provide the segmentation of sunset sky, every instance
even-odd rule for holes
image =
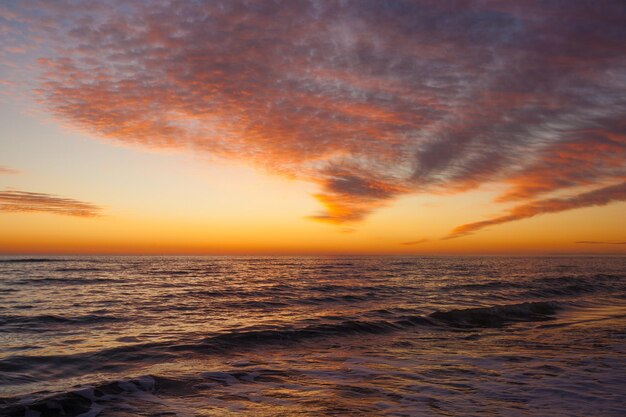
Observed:
[[[626,253],[626,2],[621,0],[437,1],[62,1],[0,0],[0,253],[314,254],[319,253],[475,254],[486,253]]]

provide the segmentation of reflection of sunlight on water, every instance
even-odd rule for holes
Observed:
[[[223,412],[242,412],[248,415],[323,415],[357,415],[404,414],[445,412],[457,415],[477,415],[483,413],[535,409],[561,410],[563,415],[583,415],[593,410],[587,402],[608,401],[620,392],[623,377],[607,371],[607,367],[623,364],[617,352],[609,350],[589,356],[591,345],[585,346],[579,341],[590,336],[587,328],[579,331],[568,328],[565,333],[553,334],[554,338],[563,342],[565,336],[572,344],[546,343],[533,326],[520,325],[512,332],[489,330],[473,338],[476,333],[436,331],[355,337],[338,345],[331,340],[310,341],[293,346],[278,346],[271,349],[259,349],[243,354],[244,362],[237,353],[222,363],[196,361],[188,366],[191,375],[195,369],[220,369],[220,372],[206,372],[199,376],[204,381],[196,385],[197,407],[210,409],[203,415],[218,415],[214,408]],[[186,366],[178,363],[177,373]],[[168,397],[166,388],[159,395]],[[609,382],[618,383],[614,386],[604,387]]]
[[[597,320],[618,320],[626,317],[626,300],[623,304],[607,305],[581,309],[572,313],[578,318],[578,322],[581,323]]]
[[[564,311],[554,323],[541,326],[545,328],[568,326],[585,327],[585,326],[592,327],[598,326],[598,322],[602,322],[601,326],[608,327],[615,325],[623,325],[626,315],[626,300],[619,301],[611,300],[595,300],[587,306],[573,306]],[[604,303],[616,303],[611,305],[597,305]]]
[[[549,413],[553,415],[621,415],[625,405],[619,399],[626,382],[624,368],[626,307],[623,259],[615,258],[567,259],[568,271],[563,273],[564,258],[85,258],[47,264],[2,264],[0,291],[4,307],[0,337],[0,375],[7,397],[19,398],[36,391],[69,393],[74,385],[93,386],[91,399],[110,416],[128,416],[143,412],[214,416],[233,415],[283,416],[312,415],[464,415]]]

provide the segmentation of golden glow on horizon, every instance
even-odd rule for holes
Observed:
[[[248,187],[243,187],[240,194],[231,194],[232,201],[221,200],[221,209],[210,211],[211,201],[202,201],[205,194],[199,192],[198,199],[179,200],[178,212],[174,203],[150,212],[110,210],[99,218],[79,218],[49,214],[7,213],[0,215],[0,253],[149,254],[416,254],[545,253],[555,252],[624,253],[624,245],[582,244],[577,241],[619,241],[624,231],[621,218],[626,207],[624,203],[602,208],[591,208],[562,213],[557,216],[547,215],[491,228],[479,234],[448,240],[440,239],[450,231],[450,226],[481,216],[494,193],[477,192],[454,196],[409,197],[400,200],[396,205],[379,210],[367,222],[341,227],[312,221],[301,215],[302,209],[315,207],[310,195],[302,194],[298,200],[283,197],[298,195],[299,184],[292,183],[293,193],[288,192],[289,184],[277,179],[281,205],[274,202],[245,206],[240,205],[251,195]],[[263,195],[264,187],[256,179],[256,191]],[[170,200],[169,196],[162,194],[161,199]],[[266,196],[273,190],[268,185]],[[270,177],[265,185],[273,184]],[[465,210],[456,210],[461,204]],[[194,193],[188,189],[187,197]]]

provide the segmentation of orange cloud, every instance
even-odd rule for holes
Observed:
[[[99,215],[101,208],[93,204],[80,201],[68,198],[64,198],[48,194],[8,190],[0,193],[0,211],[7,212],[34,212],[56,214],[80,217],[95,217]]]
[[[576,186],[592,186],[622,179],[626,154],[626,86],[622,75],[626,69],[626,21],[622,1],[595,2],[570,0],[566,9],[560,3],[470,0],[443,2],[371,2],[365,1],[319,2],[169,2],[154,4],[130,3],[120,7],[105,1],[78,5],[61,1],[6,5],[7,20],[15,19],[50,43],[45,50],[54,51],[38,60],[42,73],[37,93],[52,113],[73,125],[104,138],[145,147],[178,148],[247,161],[274,173],[307,180],[321,186],[316,196],[326,211],[310,218],[333,223],[357,222],[406,193],[463,191],[488,183],[505,183],[510,187],[497,201],[524,201]]]
[[[470,234],[487,227],[501,224],[533,217],[537,215],[549,213],[555,213],[573,209],[595,206],[602,206],[613,202],[626,201],[626,181],[619,184],[605,187],[570,197],[564,198],[554,198],[535,201],[517,206],[510,210],[508,214],[477,222],[461,225],[454,229],[450,235],[445,238],[446,239],[461,237]]]
[[[325,213],[309,217],[314,220],[336,224],[360,221],[373,210],[382,206],[395,196],[408,191],[400,184],[393,183],[393,179],[373,178],[371,172],[355,167],[333,166],[326,169],[323,173],[323,179],[319,181],[326,192],[322,194],[316,194],[315,197],[321,202],[325,209]]]
[[[528,199],[557,190],[581,186],[586,186],[610,179],[626,176],[626,134],[614,134],[609,130],[590,129],[573,134],[565,134],[563,140],[552,145],[538,154],[537,160],[521,170],[508,177],[505,181],[512,186],[501,196],[496,200],[502,202]],[[619,132],[626,131],[626,123],[622,120],[616,122],[612,130]]]

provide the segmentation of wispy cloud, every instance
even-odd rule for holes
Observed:
[[[487,227],[501,224],[524,219],[547,213],[556,213],[572,209],[596,206],[602,206],[613,202],[626,201],[626,182],[623,183],[605,187],[573,196],[564,198],[554,198],[534,201],[514,207],[507,214],[482,221],[461,225],[454,229],[447,239],[459,237],[474,233],[477,231]]]
[[[3,166],[0,166],[0,175],[7,175],[18,174],[21,172],[15,169]]]
[[[100,214],[101,208],[93,204],[69,198],[65,198],[49,194],[12,190],[0,191],[0,212],[34,212],[56,214],[80,217],[95,217]]]
[[[579,186],[591,186],[621,181],[626,173],[626,5],[622,0],[550,2],[530,1],[358,1],[191,2],[111,3],[18,2],[5,6],[6,17],[30,23],[31,30],[45,34],[55,52],[41,58],[42,78],[38,91],[51,112],[79,127],[109,139],[147,147],[178,147],[228,158],[242,159],[278,174],[297,177],[320,185],[317,196],[325,211],[310,218],[333,223],[355,222],[408,193],[465,191],[493,181],[510,185],[498,201],[525,201],[538,212],[550,194]]]
[[[602,245],[626,245],[626,241],[577,241],[576,244],[583,244]]]

